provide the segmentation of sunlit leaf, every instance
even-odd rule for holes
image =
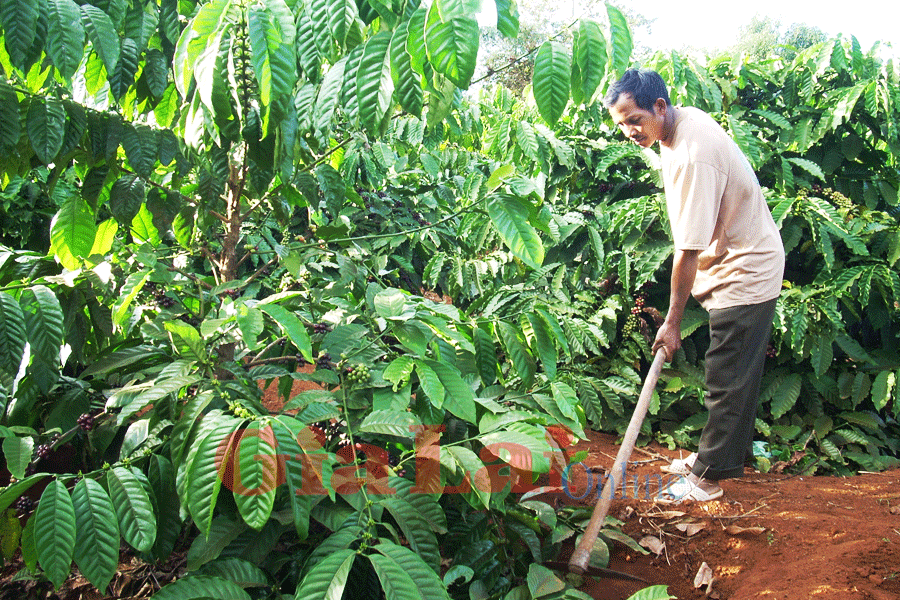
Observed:
[[[569,89],[571,77],[571,57],[566,49],[559,42],[547,41],[539,49],[535,58],[533,82],[533,92],[538,109],[543,119],[551,126],[555,124],[562,114],[569,100]]]
[[[429,59],[436,71],[442,74],[456,86],[463,89],[467,89],[474,73],[479,44],[479,34],[478,23],[473,16],[454,16],[445,21],[440,21],[430,24],[425,31],[425,45]]]

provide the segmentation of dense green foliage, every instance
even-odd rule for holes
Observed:
[[[462,98],[474,72],[479,34],[472,3],[444,0],[425,6],[376,0],[75,2],[70,0],[1,0],[0,134],[4,245],[0,252],[0,394],[3,400],[3,454],[12,479],[0,495],[0,509],[22,514],[5,529],[3,549],[20,548],[27,574],[61,585],[73,563],[101,590],[115,574],[120,539],[147,560],[162,560],[187,543],[189,575],[159,592],[162,598],[236,597],[584,598],[541,564],[584,528],[586,510],[555,510],[527,493],[536,485],[561,486],[570,442],[588,427],[613,431],[624,428],[648,358],[648,341],[666,303],[670,246],[654,158],[616,137],[595,97],[631,62],[631,36],[622,13],[609,6],[607,23],[579,22],[570,47],[551,40],[537,50],[531,94],[523,99],[499,87],[475,101]],[[674,100],[709,110],[731,131],[760,174],[789,252],[789,272],[780,304],[757,430],[775,455],[810,473],[883,468],[896,463],[898,292],[898,73],[895,65],[838,38],[805,49],[789,64],[657,55],[652,65],[673,83]],[[694,308],[685,322],[686,341],[654,401],[643,438],[691,447],[700,429],[705,314]],[[592,563],[604,567],[613,542],[640,549],[611,522],[595,547]],[[497,1],[497,29],[509,37],[519,28],[514,2]],[[263,405],[262,381],[283,396],[284,407]]]

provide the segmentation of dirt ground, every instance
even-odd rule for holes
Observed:
[[[886,600],[900,598],[900,471],[864,473],[852,478],[790,476],[783,474],[764,474],[748,468],[743,478],[721,482],[725,496],[712,502],[663,506],[648,500],[614,500],[609,513],[625,522],[623,531],[659,552],[642,555],[617,544],[609,565],[612,569],[642,577],[653,585],[666,585],[670,594],[682,600],[698,598],[785,600]],[[591,433],[588,441],[581,441],[575,449],[590,452],[584,463],[591,471],[573,469],[569,494],[560,497],[560,502],[583,495],[588,488],[588,476],[596,480],[613,464],[618,448],[614,436]],[[665,460],[656,456],[678,457],[678,453],[654,445],[634,451],[628,473],[643,482],[649,474],[653,482]],[[583,589],[598,600],[623,600],[645,584],[609,579],[587,581]],[[712,571],[712,586],[694,587],[695,578],[705,562]],[[577,503],[593,505],[597,499],[596,490]]]

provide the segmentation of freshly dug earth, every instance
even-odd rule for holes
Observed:
[[[666,585],[670,594],[680,599],[703,598],[785,600],[886,600],[900,598],[900,471],[861,474],[852,478],[791,476],[784,474],[764,474],[747,468],[742,479],[723,481],[724,497],[707,503],[658,504],[648,499],[635,500],[632,486],[628,499],[614,500],[610,513],[624,522],[623,530],[637,541],[648,535],[666,544],[660,554],[642,555],[617,544],[610,563],[611,569],[637,575],[656,585]],[[597,491],[575,502],[588,488],[587,477],[593,477],[593,485],[613,463],[618,449],[614,436],[592,433],[575,447],[590,452],[584,462],[588,469],[571,469],[570,493],[558,495],[559,501],[593,506]],[[677,458],[679,454],[653,445],[633,452],[627,475],[637,474],[642,485],[648,474],[653,482],[666,458]],[[598,600],[623,600],[644,585],[606,578],[587,582],[582,589]],[[694,588],[694,579],[704,562],[711,568],[714,579],[711,587]]]

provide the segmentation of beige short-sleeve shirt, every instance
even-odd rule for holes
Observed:
[[[693,107],[680,107],[670,145],[660,147],[667,206],[675,248],[682,250],[702,250],[692,294],[706,310],[761,303],[779,296],[784,270],[784,248],[780,235],[751,166],[736,144],[715,120],[704,112]]]

